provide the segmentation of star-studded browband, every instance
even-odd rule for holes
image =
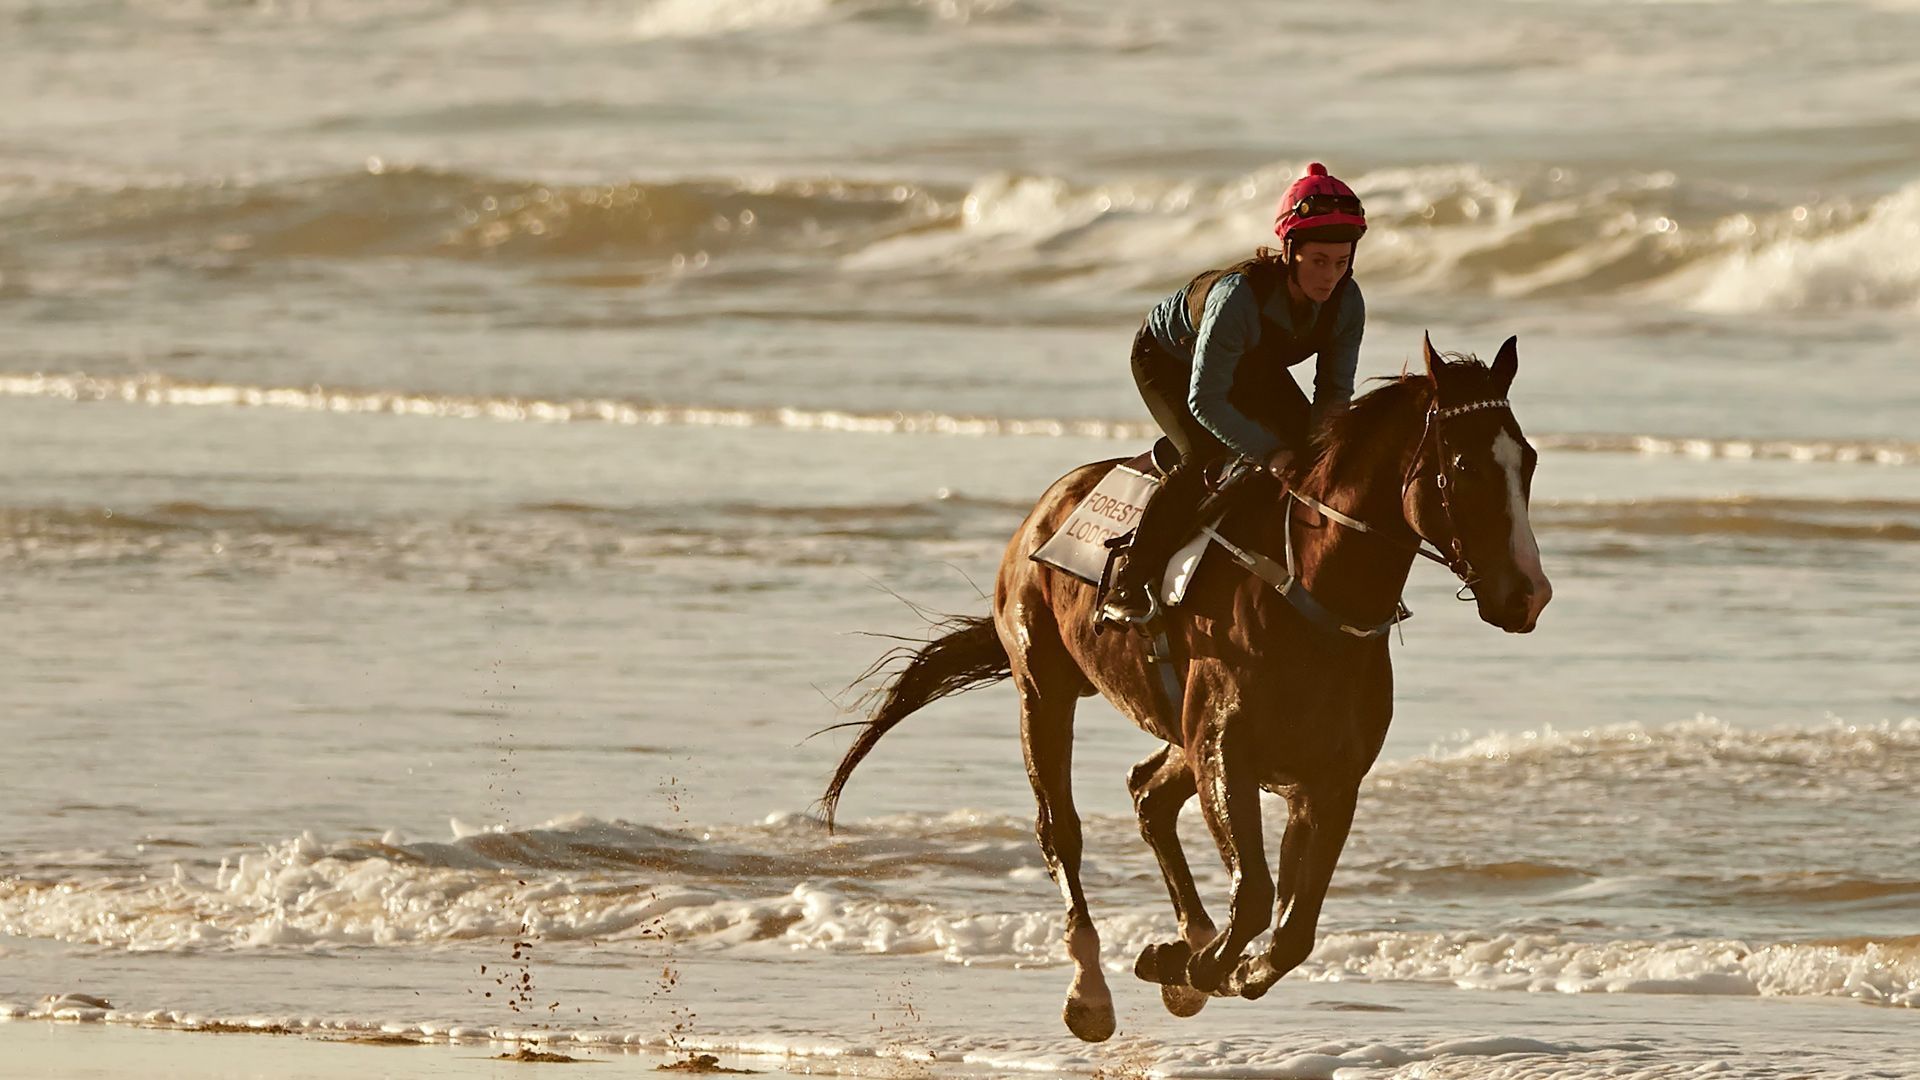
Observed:
[[[1500,408],[1510,408],[1510,403],[1506,398],[1496,400],[1486,400],[1469,404],[1438,410],[1437,415],[1440,419],[1447,419],[1476,411]]]

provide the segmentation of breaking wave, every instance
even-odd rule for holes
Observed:
[[[781,30],[833,21],[888,21],[912,19],[928,22],[966,23],[977,19],[998,16],[1020,6],[1020,0],[655,0],[641,9],[634,26],[635,36],[642,39],[700,38],[751,31]]]
[[[1747,730],[1703,719],[1659,728],[1634,725],[1463,738],[1419,758],[1382,765],[1367,784],[1367,827],[1356,831],[1336,882],[1327,930],[1297,979],[1436,983],[1480,990],[1843,997],[1920,1008],[1920,943],[1906,931],[1809,934],[1804,926],[1897,925],[1920,888],[1906,861],[1909,831],[1896,815],[1920,773],[1920,721]],[[165,844],[116,860],[16,855],[0,871],[0,932],[135,951],[426,949],[530,935],[561,950],[614,941],[671,940],[690,950],[897,954],[980,967],[1062,964],[1059,913],[1024,817],[962,811],[853,821],[837,836],[804,814],[776,813],[753,825],[671,828],[575,815],[523,830],[453,824],[447,839],[294,837],[235,854]],[[1153,863],[1127,819],[1088,818],[1087,870],[1110,968],[1126,971],[1142,945],[1165,936],[1171,922]],[[1660,911],[1708,911],[1745,931],[1635,929],[1644,904]],[[1672,856],[1666,822],[1724,837],[1711,852]],[[1567,850],[1565,829],[1583,830],[1578,864],[1538,853]],[[1208,896],[1226,888],[1218,868],[1196,865]],[[1756,873],[1749,853],[1759,846],[1786,872]],[[1832,822],[1871,820],[1877,827],[1839,837]],[[1489,814],[1487,808],[1520,797],[1526,815]]]
[[[329,846],[305,835],[198,870],[179,864],[150,880],[51,881],[22,874],[0,881],[0,923],[9,934],[140,951],[436,947],[477,939],[537,938],[547,948],[669,938],[688,948],[916,955],[974,967],[1063,964],[1058,913],[1045,906],[1025,911],[968,910],[985,898],[977,888],[961,893],[939,879],[956,873],[986,881],[1037,877],[1030,841],[1011,821],[980,824],[960,816],[928,822],[929,839],[911,843],[904,831],[870,829],[844,851],[828,845],[776,855],[737,846],[746,836],[711,844],[639,825],[576,818],[521,832],[474,832],[452,842],[361,841]],[[1814,942],[1707,939],[1575,938],[1563,932],[1329,932],[1295,978],[1433,983],[1483,990],[1767,996],[1841,996],[1879,1004],[1920,1008],[1920,938],[1869,938]],[[1143,906],[1100,916],[1107,967],[1127,971],[1140,948],[1166,935],[1166,913]],[[770,892],[765,885],[783,878],[801,883]]]
[[[1152,422],[1080,417],[1006,417],[921,411],[867,411],[781,407],[702,406],[605,398],[558,399],[414,393],[394,390],[250,385],[183,381],[156,374],[125,376],[32,373],[0,375],[0,396],[52,398],[86,402],[114,401],[155,406],[241,407],[352,414],[376,413],[446,419],[549,423],[591,422],[639,426],[675,426],[982,437],[1025,436],[1124,440],[1145,443],[1159,434]],[[1645,434],[1547,434],[1529,436],[1538,448],[1549,451],[1892,465],[1920,465],[1920,442],[1890,439],[1693,437]]]
[[[1053,283],[1099,294],[1172,287],[1200,260],[1230,258],[1264,233],[1272,204],[1300,163],[1277,164],[1224,183],[1130,180],[1089,183],[1048,175],[997,173],[964,185],[915,179],[703,178],[582,184],[504,178],[371,160],[365,170],[299,179],[190,181],[123,189],[68,188],[13,200],[0,219],[26,245],[139,254],[192,264],[283,258],[433,257],[622,262],[620,272],[561,279],[640,286],[683,272],[764,266],[757,258],[806,259],[809,278],[847,277],[865,289],[938,279],[951,291]],[[1837,198],[1791,203],[1660,172],[1586,177],[1556,167],[1503,176],[1465,165],[1376,170],[1354,180],[1374,221],[1364,256],[1367,279],[1426,294],[1553,298],[1628,295],[1647,303],[1718,313],[1920,311],[1920,181],[1876,199]],[[666,0],[641,16],[666,33],[676,26],[723,30],[735,20],[782,19],[854,7],[827,0],[749,0],[717,6]],[[908,5],[985,11],[995,4]]]
[[[651,270],[704,265],[714,256],[748,247],[841,250],[939,218],[942,204],[915,185],[860,183],[827,179],[750,183],[695,180],[661,183],[566,184],[504,179],[438,169],[391,166],[373,158],[361,172],[254,183],[220,180],[112,190],[73,189],[0,216],[22,238],[84,248],[109,246],[217,259],[354,258],[409,256],[528,259],[638,258],[655,260]]]
[[[1842,782],[1872,778],[1878,783],[1899,784],[1920,771],[1920,720],[1910,719],[1897,723],[1853,724],[1835,720],[1822,725],[1759,730],[1737,727],[1713,718],[1699,717],[1691,721],[1655,727],[1624,724],[1568,731],[1547,726],[1537,730],[1462,738],[1437,747],[1425,758],[1382,765],[1378,773],[1400,780],[1439,773],[1454,777],[1453,766],[1485,764],[1578,767],[1596,774],[1624,769],[1631,775],[1656,764],[1662,770],[1708,769],[1722,773],[1738,765],[1765,765],[1834,770]]]
[[[1920,463],[1920,442],[1882,439],[1766,438],[1689,437],[1639,434],[1529,435],[1539,449],[1576,452],[1623,453],[1661,457],[1674,456],[1706,459],[1773,460],[1901,465]]]
[[[1641,941],[1571,942],[1550,935],[1461,933],[1426,934],[1386,933],[1328,935],[1305,966],[1311,978],[1442,982],[1469,989],[1536,991],[1764,996],[1842,996],[1880,1004],[1920,1007],[1920,938],[1837,945],[1781,943],[1755,945],[1738,941]]]

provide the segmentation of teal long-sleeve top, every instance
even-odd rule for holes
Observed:
[[[1287,290],[1277,288],[1262,312],[1252,287],[1243,274],[1233,273],[1219,278],[1208,293],[1199,327],[1191,326],[1185,287],[1162,301],[1148,314],[1148,327],[1161,347],[1176,357],[1186,352],[1184,342],[1192,341],[1192,366],[1187,405],[1200,424],[1238,455],[1265,462],[1283,444],[1279,435],[1262,427],[1233,406],[1228,397],[1239,365],[1260,339],[1263,317],[1297,334],[1311,328],[1319,316],[1320,304],[1310,303],[1304,312],[1304,326],[1295,327]],[[1318,354],[1312,399],[1313,424],[1317,427],[1329,416],[1345,408],[1352,399],[1365,320],[1365,304],[1357,283],[1349,280],[1331,343]]]

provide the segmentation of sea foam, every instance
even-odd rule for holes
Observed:
[[[0,396],[172,407],[248,408],[514,423],[596,423],[656,427],[763,428],[810,432],[969,437],[1067,437],[1143,442],[1157,436],[1158,428],[1147,422],[1096,417],[1016,417],[946,413],[927,410],[863,411],[782,406],[744,407],[602,398],[491,397],[420,393],[380,388],[271,386],[182,380],[155,373],[125,376],[35,372],[0,374]],[[1890,439],[1698,437],[1625,433],[1546,433],[1529,436],[1538,449],[1559,452],[1901,466],[1920,464],[1920,442]]]
[[[223,863],[209,875],[178,866],[165,880],[35,881],[17,877],[0,883],[0,927],[10,934],[142,951],[433,948],[476,939],[533,936],[552,949],[630,940],[672,940],[700,949],[921,956],[969,966],[1053,966],[1064,962],[1059,913],[1049,905],[1014,912],[973,910],[914,897],[912,888],[871,889],[852,879],[808,878],[780,892],[755,892],[767,885],[651,884],[638,874],[570,869],[536,873],[528,868],[561,860],[531,852],[524,838],[483,833],[446,845],[387,845],[383,856],[363,844],[328,846],[308,834]],[[1294,979],[1438,983],[1479,990],[1844,997],[1879,1004],[1920,1008],[1920,952],[1911,940],[1820,943],[1570,937],[1566,933],[1370,931],[1326,934]],[[1168,915],[1156,906],[1100,910],[1105,965],[1124,974],[1142,946],[1168,935]],[[536,831],[549,851],[609,850],[622,828],[578,817]],[[471,846],[490,837],[502,845],[492,856]],[[629,861],[601,853],[604,866]]]

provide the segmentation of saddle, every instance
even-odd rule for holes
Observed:
[[[1146,452],[1113,467],[1064,521],[1059,530],[1029,557],[1096,587],[1104,587],[1114,555],[1124,547],[1147,503],[1180,458],[1171,440],[1163,436]],[[1217,525],[1223,509],[1216,505],[1212,513],[1203,512],[1192,524],[1192,535],[1186,544],[1179,548],[1159,577],[1158,601],[1164,609],[1179,606],[1211,541],[1204,527]]]

